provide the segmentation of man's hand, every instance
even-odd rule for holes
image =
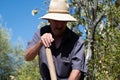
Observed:
[[[68,80],[79,80],[81,75],[81,72],[78,70],[72,70],[71,74],[70,75]]]
[[[52,42],[54,41],[54,40],[51,33],[46,33],[41,36],[41,40],[44,46],[46,47],[50,47]]]

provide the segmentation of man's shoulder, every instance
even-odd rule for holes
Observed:
[[[77,43],[81,45],[84,44],[84,41],[80,36],[77,42]]]
[[[47,32],[47,33],[51,32],[51,30],[50,25],[46,25],[40,28],[40,34],[42,35]]]
[[[69,29],[70,31],[70,35],[71,33],[72,38],[76,38],[79,43],[84,43],[84,41],[81,37],[81,36]]]
[[[46,25],[40,28],[41,29],[45,29],[50,28],[50,25]]]
[[[77,38],[78,40],[79,36],[79,35],[72,31],[71,29],[67,28],[67,32],[70,36],[71,35],[72,38]]]

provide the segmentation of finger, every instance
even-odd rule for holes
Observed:
[[[46,33],[42,36],[42,39],[45,46],[46,47],[50,47],[51,43],[50,37],[49,39],[50,34]]]
[[[55,41],[54,40],[54,37],[53,39],[52,34],[50,34],[49,37],[51,42]]]
[[[51,46],[51,37],[50,39],[51,34],[50,33],[46,33],[45,40],[45,42],[48,48],[49,47]]]
[[[44,46],[47,47],[47,45],[44,38],[41,38],[41,40]]]
[[[49,46],[51,46],[51,44],[53,41],[52,35],[49,33],[47,38],[48,40]]]
[[[46,41],[47,47],[50,47],[51,43],[49,36],[46,38]]]

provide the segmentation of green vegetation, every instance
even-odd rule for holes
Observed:
[[[115,2],[111,0],[70,0],[71,2],[71,7],[75,7],[73,9],[75,13],[74,15],[78,20],[79,21],[75,24],[73,22],[73,24],[76,25],[83,24],[86,30],[86,40],[85,38],[86,46],[86,59],[88,67],[88,72],[86,78],[88,80],[119,80],[120,78],[120,59],[119,61],[120,55],[120,48],[119,44],[120,36],[120,5],[119,0],[115,0]]]
[[[10,58],[9,52],[10,53],[11,53],[11,49],[9,39],[10,41],[10,38],[7,32],[8,32],[8,30],[3,28],[2,27],[1,25],[0,28],[0,80],[4,80],[8,79],[9,74],[10,76],[11,71],[13,71],[13,68],[11,63],[12,61]]]
[[[24,59],[24,50],[23,46],[20,42],[16,43],[15,47],[13,47],[10,41],[10,30],[6,28],[1,24],[3,23],[0,23],[0,80],[40,80],[40,76],[38,63],[38,59],[34,59],[36,60],[30,62],[26,62]]]

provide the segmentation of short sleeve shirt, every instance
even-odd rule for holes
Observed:
[[[85,58],[84,49],[84,44],[80,37],[70,30],[71,29],[66,28],[64,34],[64,36],[61,43],[60,47],[58,48],[55,47],[55,43],[53,42],[50,48],[51,48],[53,58],[56,72],[58,80],[67,80],[72,70],[75,69],[80,70],[82,72],[86,72]],[[48,65],[45,49],[45,48],[43,45],[39,52],[39,58],[40,72],[43,80],[50,80],[50,75]],[[40,39],[41,34],[47,33],[45,32],[51,33],[50,26],[46,26],[44,27],[42,33],[40,29],[36,31],[31,42],[30,41],[27,47],[28,47],[28,48],[36,44]]]

